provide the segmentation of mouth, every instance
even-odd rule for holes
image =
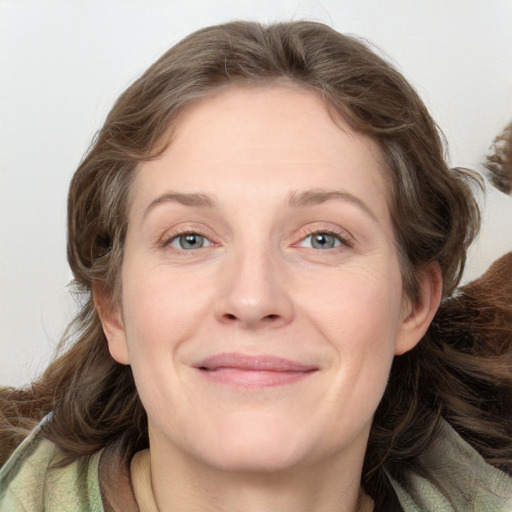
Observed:
[[[317,366],[306,364],[291,360],[273,356],[265,355],[256,356],[233,353],[221,353],[205,359],[193,366],[206,378],[213,382],[238,387],[257,388],[281,386],[298,382],[307,378],[320,370]]]

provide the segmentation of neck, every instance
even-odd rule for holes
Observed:
[[[362,461],[346,460],[341,464],[339,460],[323,461],[321,465],[312,465],[286,470],[266,472],[230,471],[222,470],[179,456],[166,457],[162,450],[151,450],[151,475],[153,491],[159,512],[230,512],[235,510],[239,512],[321,512],[369,512],[374,509],[372,500],[361,492],[360,481]]]

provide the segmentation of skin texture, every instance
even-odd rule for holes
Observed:
[[[160,510],[342,510],[357,510],[362,462],[373,415],[383,394],[393,357],[411,349],[423,335],[440,301],[440,276],[436,265],[426,270],[420,282],[423,301],[413,308],[403,296],[401,274],[389,211],[384,168],[378,147],[371,139],[353,132],[340,120],[334,121],[317,95],[294,87],[229,87],[191,104],[184,112],[171,144],[159,158],[141,165],[131,191],[128,231],[122,273],[122,307],[102,307],[107,299],[95,294],[112,356],[119,362],[131,365],[140,397],[148,413],[153,490]],[[252,355],[256,365],[268,356],[283,358],[307,369],[296,373],[226,368],[216,372],[198,369],[203,361],[229,353],[235,362]],[[195,248],[187,249],[185,234],[201,235],[188,239]]]

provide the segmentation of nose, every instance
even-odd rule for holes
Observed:
[[[221,323],[236,324],[247,329],[276,328],[288,324],[294,318],[294,309],[289,286],[285,278],[282,264],[278,261],[279,257],[263,249],[255,250],[254,246],[246,251],[233,254],[229,261],[225,261],[223,270],[219,275],[219,283],[216,307],[216,316]]]

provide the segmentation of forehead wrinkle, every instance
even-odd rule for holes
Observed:
[[[302,208],[304,207],[318,205],[328,201],[338,201],[347,202],[356,205],[366,213],[374,220],[378,223],[378,220],[375,214],[366,203],[356,196],[344,190],[318,189],[315,189],[302,192],[293,191],[290,195],[288,201],[288,206],[294,208]]]

